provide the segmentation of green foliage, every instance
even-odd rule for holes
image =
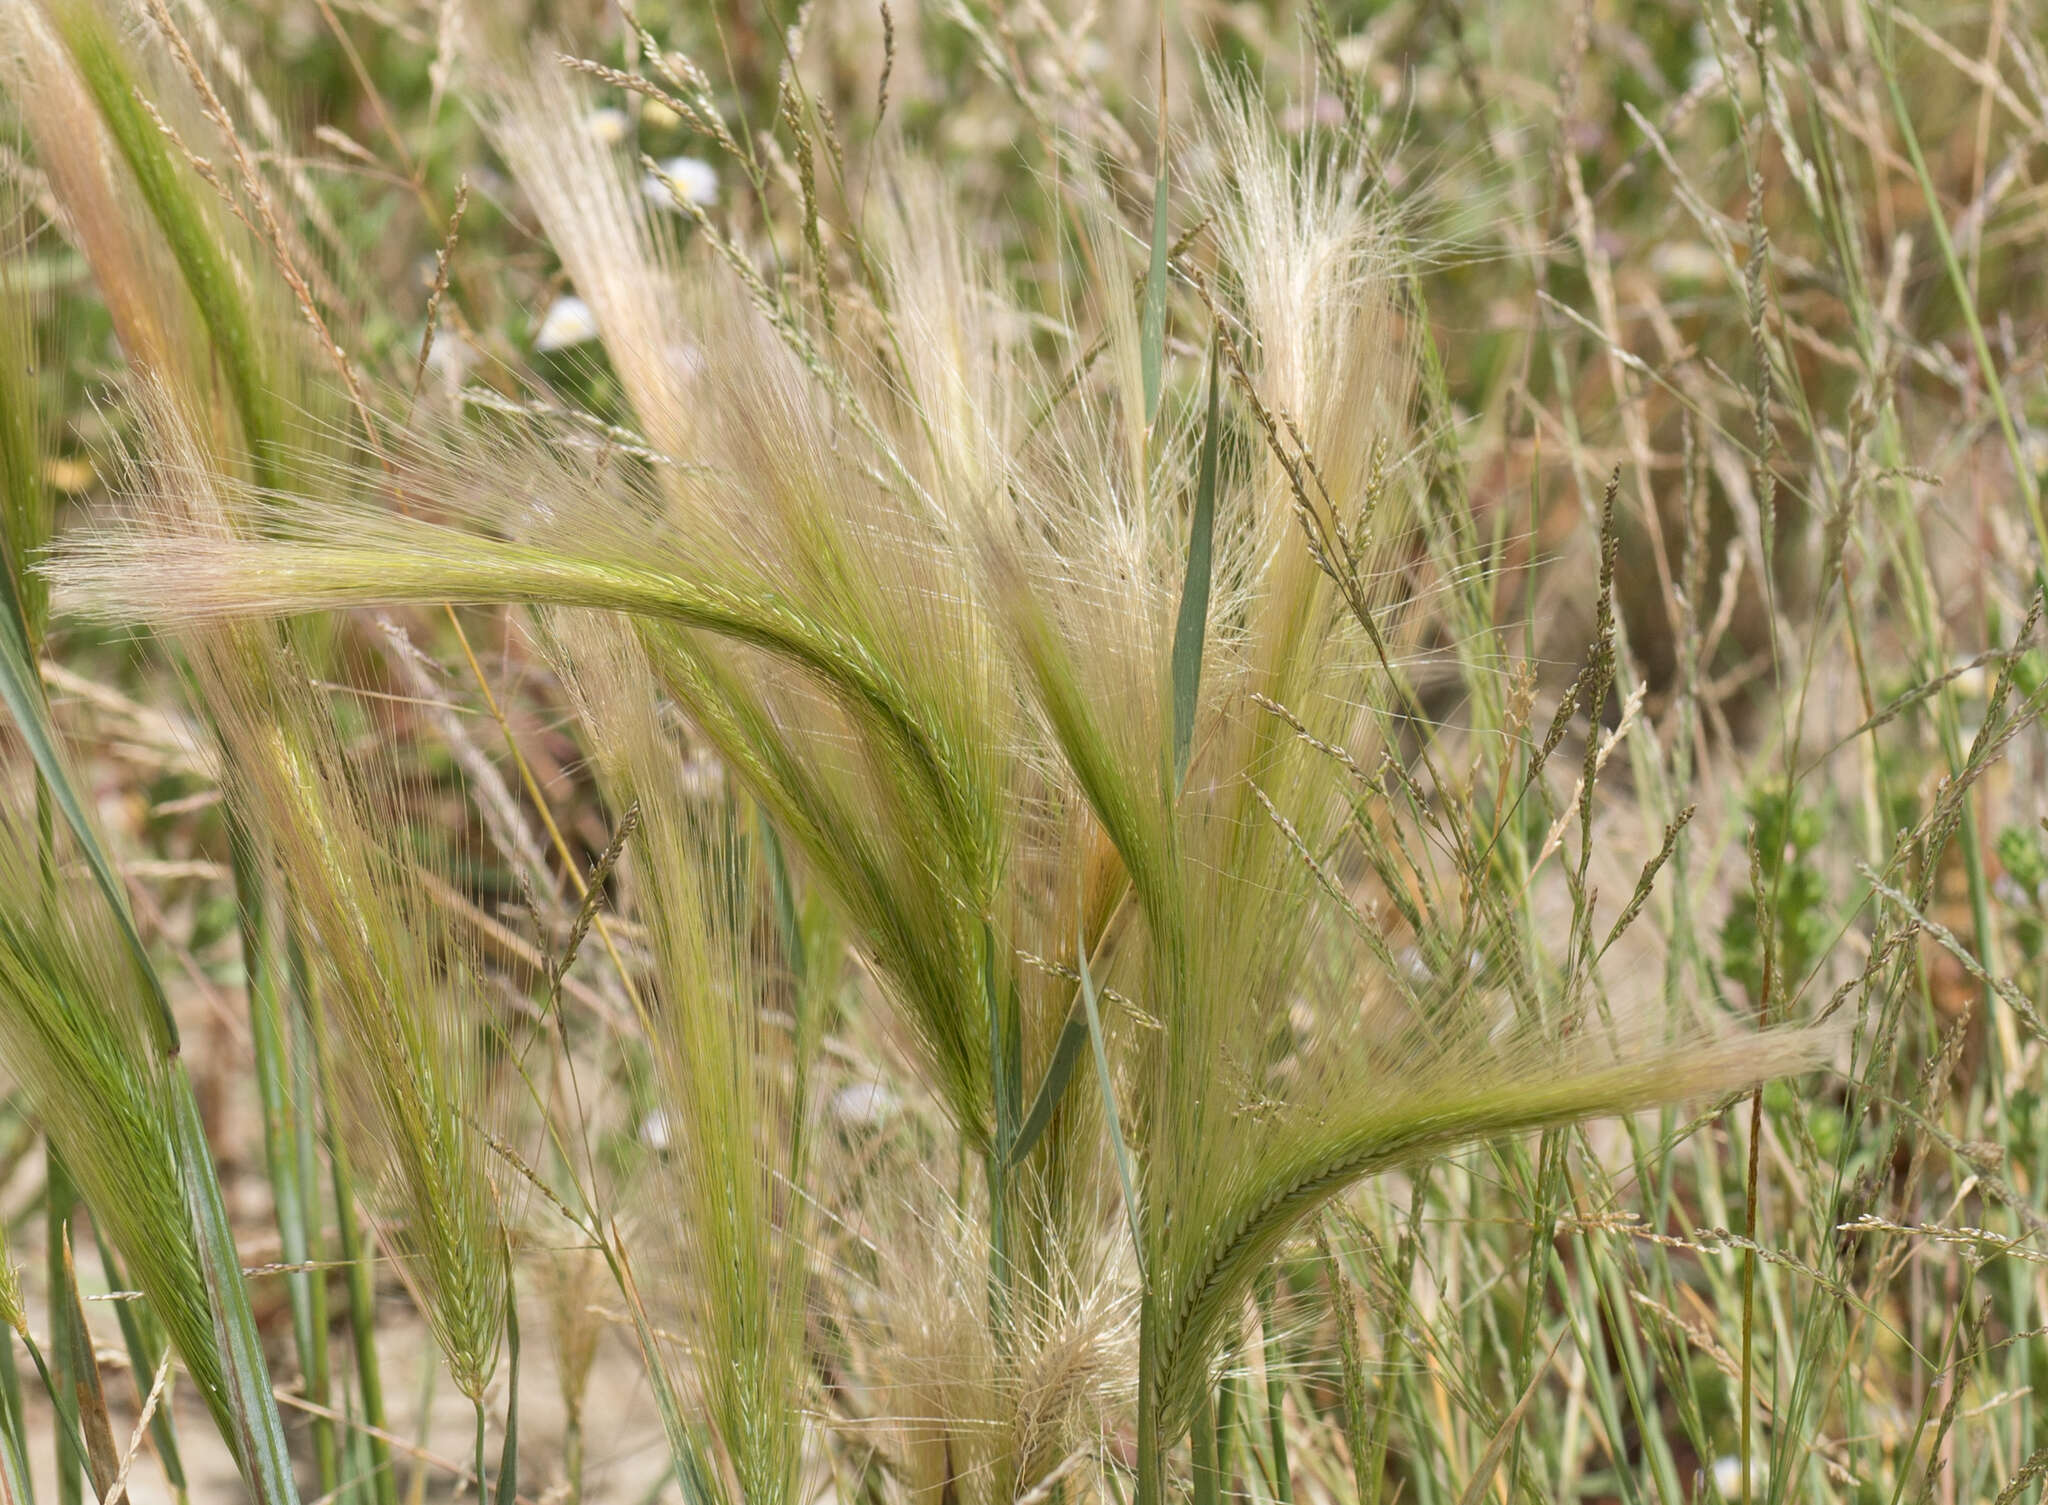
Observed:
[[[1800,984],[1831,941],[1833,918],[1825,877],[1815,860],[1825,835],[1825,818],[1818,804],[1786,798],[1781,788],[1765,786],[1752,791],[1744,806],[1757,856],[1761,899],[1753,894],[1737,899],[1719,933],[1721,968],[1761,1004],[1765,978],[1765,943],[1757,921],[1760,907],[1770,916],[1774,997]]]
[[[2009,886],[2005,889],[2014,917],[2015,938],[2025,959],[2039,960],[2048,932],[2048,912],[2044,912],[2044,903],[2048,903],[2048,846],[2039,827],[2007,826],[1999,832],[1994,849]]]

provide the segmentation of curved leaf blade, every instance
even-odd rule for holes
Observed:
[[[1198,699],[1212,577],[1214,515],[1219,439],[1218,340],[1212,335],[1209,355],[1207,413],[1201,449],[1185,576],[1171,655],[1174,788],[1177,795],[1183,786],[1191,755],[1194,718]]]
[[[1039,1089],[1011,1145],[1007,1163],[1012,1166],[1019,1164],[1027,1157],[1049,1123],[1054,1110],[1063,1098],[1089,1038],[1086,1015],[1078,997],[1066,1019]]]
[[[19,604],[13,599],[12,580],[8,580],[9,610],[0,613],[0,699],[5,701],[54,804],[74,834],[96,882],[107,899],[150,996],[158,1049],[174,1055],[179,1043],[177,1027],[130,910],[124,890],[110,860],[75,791],[62,758],[34,655],[20,627]]]
[[[259,1505],[300,1505],[289,1452],[235,1246],[189,1075],[180,1060],[171,1062],[169,1097],[180,1170],[193,1223],[227,1385],[229,1410],[235,1425],[235,1444],[244,1477]]]

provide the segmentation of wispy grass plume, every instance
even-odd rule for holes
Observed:
[[[1446,767],[1403,656],[1442,625],[1426,579],[1448,534],[1429,451],[1409,257],[1356,143],[1283,139],[1237,83],[1210,79],[1185,163],[1160,161],[1150,238],[1134,234],[1109,174],[1074,150],[1051,201],[1081,305],[1049,314],[977,242],[950,194],[909,166],[845,236],[864,275],[826,306],[806,278],[771,279],[698,208],[686,234],[583,125],[584,96],[549,70],[491,84],[487,126],[598,327],[632,430],[520,412],[420,421],[361,468],[310,456],[295,475],[237,477],[165,406],[122,518],[67,542],[49,569],[65,605],[179,632],[232,757],[225,776],[293,894],[391,1244],[466,1394],[482,1395],[504,1314],[503,1237],[478,1136],[486,991],[383,832],[387,790],[340,751],[267,619],[360,606],[516,603],[540,614],[610,810],[641,812],[620,869],[647,958],[635,992],[667,1124],[672,1292],[690,1359],[675,1369],[619,1261],[644,1350],[670,1390],[689,1395],[725,1477],[705,1479],[686,1426],[670,1436],[691,1493],[793,1499],[814,1434],[801,1416],[860,1387],[819,1385],[807,1253],[837,1197],[871,1208],[874,1188],[820,1186],[792,1148],[808,1103],[808,1036],[767,1009],[791,883],[827,894],[886,1007],[886,1045],[908,1059],[973,1175],[913,1206],[937,1251],[914,1273],[850,1281],[917,1310],[858,1326],[902,1390],[848,1428],[887,1438],[914,1493],[1002,1500],[1040,1489],[1134,1409],[1138,1505],[1162,1505],[1171,1448],[1192,1434],[1201,1491],[1215,1494],[1218,1381],[1254,1291],[1310,1215],[1366,1178],[1466,1143],[1708,1096],[1818,1063],[1828,1040],[1610,1004],[1593,977],[1588,876],[1597,781],[1642,703],[1625,687],[1619,727],[1585,737],[1581,783],[1526,868],[1496,855],[1505,828]],[[1620,675],[1610,488],[1594,655],[1539,747],[1528,701],[1500,742],[1529,788],[1582,710],[1597,722]],[[1558,966],[1529,935],[1527,885],[1577,829],[1570,937]],[[738,793],[687,788],[680,770],[707,745]],[[804,245],[822,257],[817,181],[803,177]],[[794,859],[771,872],[763,825]],[[1205,228],[1173,254],[1169,223]],[[1614,933],[1641,912],[1654,864]]]
[[[143,991],[112,920],[89,889],[75,882],[66,861],[56,892],[46,892],[35,824],[22,816],[18,785],[0,825],[0,1036],[9,1070],[91,1208],[99,1233],[118,1248],[130,1276],[146,1296],[224,1434],[233,1436],[233,1421],[196,1234],[187,1206],[173,1118],[173,1091],[152,1049],[152,1002]]]

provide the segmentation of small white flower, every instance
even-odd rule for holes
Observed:
[[[1723,1499],[1737,1499],[1741,1494],[1742,1474],[1740,1459],[1734,1455],[1722,1455],[1715,1460],[1712,1466],[1713,1485]],[[1763,1459],[1753,1456],[1750,1470],[1752,1494],[1762,1491],[1766,1485],[1767,1473]]]
[[[674,1140],[670,1118],[666,1109],[656,1108],[647,1114],[640,1125],[639,1137],[646,1146],[658,1152],[666,1150]]]
[[[873,1129],[884,1123],[900,1106],[899,1100],[883,1085],[871,1082],[847,1086],[834,1094],[828,1105],[828,1113],[842,1127],[852,1129]]]
[[[589,305],[575,295],[563,295],[555,300],[546,313],[535,336],[535,350],[543,352],[561,350],[595,339],[599,333],[597,321]]]
[[[2048,429],[2030,428],[2022,434],[2022,452],[2029,466],[2037,473],[2048,473]]]
[[[589,135],[603,146],[614,146],[624,140],[629,130],[630,122],[624,111],[615,107],[602,107],[593,110],[585,117],[584,126]]]
[[[1702,283],[1710,283],[1722,280],[1723,264],[1710,248],[1700,242],[1679,240],[1660,242],[1651,252],[1650,263],[1653,271],[1663,280]]]
[[[455,332],[444,328],[439,330],[428,354],[427,371],[442,387],[451,392],[461,386],[472,363],[473,349]]]
[[[719,180],[716,168],[702,159],[686,156],[676,156],[659,163],[659,174],[651,172],[643,177],[643,192],[650,201],[666,207],[674,207],[670,184],[689,204],[708,206],[718,201]]]
[[[1694,25],[1692,32],[1693,60],[1687,69],[1687,90],[1691,91],[1715,84],[1722,76],[1722,66],[1716,51],[1711,32],[1702,21]]]
[[[722,793],[724,786],[725,764],[708,750],[697,750],[687,756],[680,771],[679,787],[695,799],[709,799]]]

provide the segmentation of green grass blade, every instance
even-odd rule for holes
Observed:
[[[16,609],[0,614],[0,699],[6,703],[50,796],[76,838],[78,846],[114,914],[151,999],[157,1047],[166,1054],[176,1054],[179,1042],[178,1029],[130,910],[123,887],[73,787],[62,759],[34,656],[22,631]]]
[[[189,1075],[181,1061],[173,1061],[169,1081],[174,1133],[189,1212],[198,1237],[200,1262],[209,1295],[243,1476],[259,1505],[298,1505],[299,1498],[289,1453],[235,1245]]]
[[[1132,1163],[1121,1127],[1095,986],[1090,972],[1084,931],[1077,930],[1077,957],[1081,991],[1105,1114],[1110,1132],[1141,1284],[1144,1278],[1145,1256]]]
[[[756,807],[755,818],[763,860],[769,878],[773,908],[784,959],[794,986],[793,1070],[795,1083],[790,1100],[799,1106],[790,1129],[789,1174],[793,1183],[801,1180],[810,1145],[808,1134],[810,1081],[828,1010],[829,967],[812,968],[810,953],[812,941],[798,906],[796,886],[780,835],[767,810]]]
[[[398,1488],[384,1433],[388,1424],[375,1326],[375,1293],[371,1270],[358,1227],[351,1162],[340,1133],[330,1122],[327,1140],[336,1214],[337,1255],[346,1268],[348,1317],[365,1428],[360,1434],[365,1465],[361,1472],[369,1477],[374,1505],[398,1505]],[[297,1043],[310,1058],[324,1100],[332,1102],[330,1075],[319,1041],[319,1021],[312,1016],[314,1000],[304,986],[304,967],[292,966],[294,997],[303,1005],[295,1022],[304,1030]]]
[[[328,1283],[324,1271],[326,1242],[317,1210],[321,1184],[317,1123],[319,1097],[316,1068],[307,1036],[305,1013],[297,1001],[304,974],[297,962],[299,951],[287,933],[284,948],[289,995],[285,1012],[287,1068],[292,1099],[299,1110],[292,1115],[294,1176],[301,1198],[300,1214],[304,1225],[305,1260],[317,1267],[307,1281],[312,1346],[308,1376],[309,1398],[333,1410],[334,1400],[330,1359]],[[336,1454],[336,1487],[340,1487],[341,1441],[331,1423],[328,1429]],[[322,1476],[323,1492],[329,1487]]]
[[[784,958],[794,980],[800,985],[808,980],[808,959],[804,943],[802,922],[797,907],[794,882],[779,833],[765,812],[759,812],[758,825],[762,855],[769,877],[777,926],[783,945]]]
[[[231,812],[228,820],[232,873],[237,897],[253,1060],[262,1115],[266,1174],[271,1186],[283,1264],[304,1267],[314,1260],[307,1213],[308,1196],[297,1151],[299,1122],[305,1111],[292,1089],[275,926],[280,917],[265,886],[264,873],[248,829]],[[293,1324],[294,1344],[307,1399],[324,1409],[330,1401],[324,1337],[324,1301],[316,1313],[315,1288],[325,1277],[300,1267],[284,1277]],[[316,1412],[311,1418],[318,1483],[323,1494],[331,1494],[340,1486],[333,1423]]]
[[[1015,1166],[1026,1158],[1049,1123],[1055,1109],[1064,1096],[1089,1038],[1086,1013],[1078,998],[1066,1019],[1039,1089],[1010,1147],[1008,1164]]]
[[[1190,1444],[1192,1459],[1192,1505],[1220,1505],[1221,1489],[1217,1459],[1216,1420],[1212,1393],[1205,1386],[1190,1431]]]
[[[1330,1309],[1337,1329],[1340,1391],[1338,1422],[1350,1456],[1355,1496],[1361,1505],[1377,1505],[1380,1493],[1380,1471],[1376,1464],[1379,1454],[1373,1443],[1372,1404],[1357,1336],[1357,1313],[1345,1270],[1324,1235],[1319,1236],[1330,1296]]]
[[[45,1197],[45,1254],[48,1288],[49,1336],[55,1372],[45,1364],[41,1352],[30,1348],[46,1390],[61,1422],[54,1464],[59,1505],[78,1505],[81,1495],[79,1480],[85,1465],[85,1450],[80,1440],[70,1365],[75,1346],[69,1330],[79,1308],[72,1287],[72,1268],[65,1255],[78,1194],[53,1140],[47,1142]]]
[[[64,1356],[64,1367],[72,1388],[72,1395],[95,1497],[105,1498],[119,1471],[119,1460],[98,1363],[77,1284],[69,1229],[57,1250],[64,1268],[66,1291],[71,1310],[61,1330],[68,1351]]]
[[[1214,1436],[1215,1468],[1221,1493],[1226,1497],[1232,1495],[1233,1470],[1232,1439],[1238,1424],[1238,1411],[1241,1404],[1242,1376],[1231,1371],[1234,1355],[1226,1357],[1216,1396]]]
[[[1482,1505],[1513,1437],[1517,1434],[1522,1418],[1529,1408],[1548,1369],[1548,1359],[1537,1367],[1519,1399],[1506,1415],[1490,1440],[1460,1498],[1460,1505]]]
[[[1257,1299],[1262,1331],[1268,1427],[1276,1497],[1284,1505],[1291,1505],[1294,1495],[1290,1457],[1284,1415],[1285,1385],[1285,1358],[1281,1335],[1275,1317],[1277,1278],[1269,1269],[1260,1282]]]
[[[1183,786],[1191,755],[1194,718],[1199,692],[1212,571],[1214,510],[1219,442],[1218,340],[1212,335],[1207,382],[1207,410],[1191,524],[1187,564],[1171,656],[1174,783],[1176,795]]]
[[[86,1449],[80,1436],[75,1402],[52,1372],[40,1349],[31,1337],[24,1333],[22,1337],[55,1414],[60,1469],[71,1471],[75,1480],[76,1471],[85,1468]]]
[[[147,1304],[119,1300],[113,1303],[130,1361],[138,1408],[146,1402],[151,1380],[163,1358],[165,1339]],[[150,1419],[150,1434],[166,1477],[176,1495],[182,1499],[188,1489],[171,1408],[160,1406]],[[101,1261],[111,1290],[128,1288],[111,1241],[99,1239]]]
[[[34,1495],[26,1454],[22,1412],[22,1396],[13,1349],[14,1330],[10,1327],[0,1332],[0,1344],[5,1344],[5,1353],[0,1355],[0,1505],[34,1505]]]
[[[510,1253],[506,1250],[506,1335],[508,1358],[507,1416],[501,1448],[499,1471],[496,1487],[496,1505],[516,1505],[518,1472],[517,1465],[520,1359],[521,1353],[516,1294],[513,1284]]]
[[[671,1454],[674,1473],[687,1505],[727,1505],[725,1493],[717,1484],[718,1475],[684,1417],[681,1403],[661,1358],[657,1338],[647,1318],[623,1252],[610,1241],[601,1239],[598,1244],[628,1305]]]
[[[989,1203],[991,1318],[1000,1335],[1007,1327],[1013,1273],[1010,1261],[1009,1180],[1007,1173],[1017,1132],[1017,1105],[1021,1089],[1014,991],[1010,995],[1008,1009],[1004,1005],[1004,993],[996,973],[996,941],[993,926],[984,920],[981,939],[983,992],[988,1024],[991,1093],[993,1102],[993,1140],[985,1161]]]
[[[0,612],[0,689],[41,777],[43,792],[68,824],[117,924],[147,998],[153,1045],[170,1067],[175,1138],[188,1208],[194,1220],[218,1344],[231,1381],[230,1400],[241,1435],[237,1452],[262,1505],[296,1505],[297,1495],[263,1356],[190,1083],[179,1058],[179,1033],[162,986],[135,923],[121,884],[63,764],[33,651],[22,632],[18,611]],[[67,1357],[60,1341],[58,1358]]]

